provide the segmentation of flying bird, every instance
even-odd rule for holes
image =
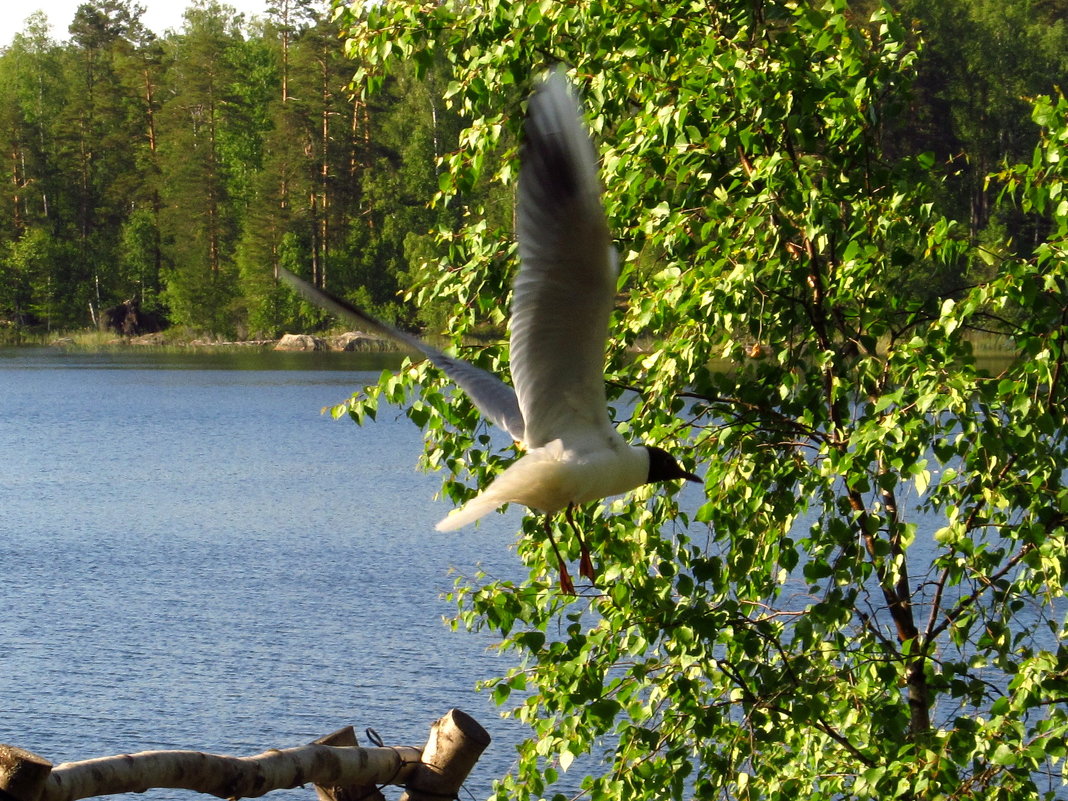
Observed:
[[[559,563],[562,591],[574,594],[573,584],[551,531],[550,518],[563,509],[580,542],[580,574],[592,580],[595,575],[588,549],[571,516],[572,507],[629,491],[647,483],[684,479],[699,482],[700,477],[683,469],[674,457],[659,447],[628,444],[610,422],[603,374],[604,354],[619,268],[601,203],[596,154],[580,117],[579,107],[562,72],[554,71],[538,86],[529,102],[521,154],[516,216],[520,266],[513,285],[510,328],[510,386],[491,373],[443,352],[282,270],[279,274],[307,299],[340,316],[384,334],[420,352],[466,392],[485,417],[509,433],[527,451],[475,497],[436,524],[439,531],[457,530],[507,503],[520,503],[545,515],[545,530]]]

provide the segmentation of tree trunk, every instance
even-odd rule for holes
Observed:
[[[144,791],[160,787],[186,789],[227,799],[258,797],[274,790],[293,788],[310,782],[326,786],[388,783],[407,780],[419,762],[421,750],[409,747],[365,749],[309,745],[285,750],[271,749],[257,756],[240,758],[192,751],[151,751],[62,764],[47,772],[47,760],[9,746],[0,747],[0,758],[13,761],[0,763],[0,790],[16,801],[67,801],[104,795]]]

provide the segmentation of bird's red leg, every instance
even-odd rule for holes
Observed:
[[[573,519],[572,513],[574,504],[569,504],[566,509],[566,517],[574,532],[580,544],[580,562],[579,571],[581,576],[588,579],[592,582],[596,577],[596,571],[593,565],[588,547],[586,543]]]
[[[545,522],[545,529],[548,539],[555,554],[558,560],[560,575],[560,583],[562,592],[568,595],[577,595],[572,580],[553,536],[550,523],[551,516],[546,515]]]

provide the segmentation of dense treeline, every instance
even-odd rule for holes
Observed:
[[[434,160],[456,135],[436,91],[400,76],[369,103],[354,99],[349,87],[353,71],[328,11],[309,0],[274,0],[252,26],[227,5],[199,0],[187,9],[181,29],[160,39],[140,25],[141,8],[128,0],[95,0],[80,7],[70,27],[70,42],[59,44],[47,37],[47,19],[36,14],[0,57],[0,134],[6,190],[0,199],[0,318],[20,327],[67,328],[98,322],[104,309],[130,299],[174,324],[223,335],[269,333],[299,323],[297,306],[275,286],[274,265],[285,264],[313,276],[315,281],[397,317],[396,297],[414,253],[426,252],[436,220],[425,202],[437,185]]]
[[[310,0],[271,0],[253,24],[216,0],[194,0],[179,30],[159,38],[140,24],[142,9],[130,0],[94,0],[79,7],[63,44],[49,38],[46,18],[37,15],[0,55],[0,139],[5,190],[0,197],[0,317],[10,328],[68,328],[100,323],[104,309],[131,299],[175,325],[226,335],[269,334],[303,323],[301,309],[274,279],[274,265],[286,265],[395,319],[411,315],[398,301],[398,291],[414,285],[419,264],[437,262],[441,241],[431,232],[459,224],[448,209],[426,205],[438,185],[438,158],[454,149],[461,123],[442,100],[446,90],[432,64],[393,74],[379,92],[353,94],[350,83],[359,66],[347,58],[329,10]],[[956,218],[969,221],[979,241],[991,230],[1035,237],[1034,222],[993,217],[985,175],[1003,161],[1023,158],[1038,137],[1025,98],[1065,85],[1068,69],[1065,3],[1024,0],[899,0],[897,4],[923,38],[913,105],[890,144],[902,152],[927,152],[952,175],[941,201]]]

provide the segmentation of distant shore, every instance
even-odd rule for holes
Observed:
[[[266,339],[228,339],[221,337],[192,336],[170,330],[130,337],[117,335],[113,332],[104,332],[88,329],[83,331],[67,332],[57,335],[30,335],[0,342],[1,347],[50,347],[76,349],[144,348],[173,349],[259,349],[297,352],[304,351],[332,351],[393,352],[398,350],[395,343],[375,334],[356,331],[310,334],[285,334],[278,338]]]

